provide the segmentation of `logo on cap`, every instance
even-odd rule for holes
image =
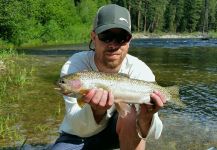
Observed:
[[[129,24],[127,20],[128,19],[126,19],[122,17],[120,18],[119,19],[119,20],[124,21]]]

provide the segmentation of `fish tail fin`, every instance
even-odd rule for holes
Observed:
[[[177,106],[181,107],[182,108],[186,107],[186,105],[181,101],[179,91],[179,86],[168,86],[170,87],[166,87],[166,91],[167,89],[171,95],[171,100],[170,101]]]

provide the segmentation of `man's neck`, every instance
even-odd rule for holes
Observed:
[[[97,69],[101,72],[114,73],[118,73],[120,69],[121,66],[118,66],[114,68],[109,68],[101,64],[97,64],[96,62],[96,65]]]
[[[113,73],[118,73],[121,67],[121,65],[118,66],[114,68],[110,68],[99,62],[94,59],[96,67],[97,67],[98,71],[102,72]]]

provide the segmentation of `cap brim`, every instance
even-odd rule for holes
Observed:
[[[95,31],[97,34],[101,33],[107,30],[114,28],[118,28],[122,29],[126,31],[130,34],[131,34],[131,30],[127,27],[122,25],[112,24],[106,24],[108,25],[103,25],[99,27],[96,28]]]

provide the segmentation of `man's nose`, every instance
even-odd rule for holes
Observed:
[[[114,50],[115,49],[119,49],[120,48],[120,44],[114,40],[112,41],[108,44],[108,46],[109,48]]]

